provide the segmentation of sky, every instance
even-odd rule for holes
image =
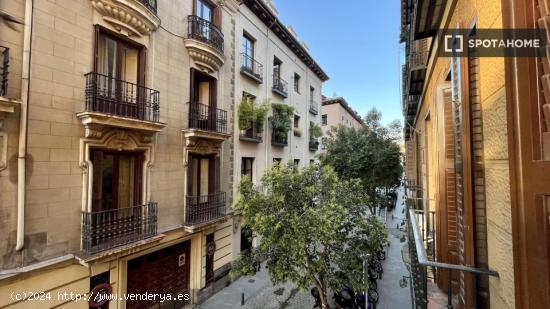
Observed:
[[[374,107],[381,111],[383,116],[382,122],[386,123],[401,118],[400,80],[401,72],[399,46],[400,18],[400,0],[349,0],[345,1],[323,0],[273,0],[280,14],[280,18],[283,23],[292,26],[301,40],[305,41],[309,48],[312,56],[331,79],[323,84],[323,93],[330,97],[334,95],[341,96],[362,116]]]

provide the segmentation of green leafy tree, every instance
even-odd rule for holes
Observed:
[[[339,290],[344,282],[337,272],[344,272],[355,290],[366,290],[368,283],[363,281],[362,257],[380,248],[388,240],[384,226],[374,217],[366,215],[365,201],[367,197],[361,193],[361,186],[358,180],[349,180],[341,181],[331,167],[314,164],[296,172],[290,163],[282,166],[278,165],[268,170],[262,178],[262,190],[257,190],[246,176],[239,185],[240,196],[236,208],[241,211],[245,223],[261,240],[259,246],[250,252],[243,253],[233,266],[233,275],[254,275],[256,260],[266,260],[268,271],[273,284],[290,282],[303,289],[314,287],[319,291],[323,308],[327,308],[327,290]]]
[[[365,126],[361,128],[349,128],[340,126],[329,131],[328,136],[323,142],[326,148],[326,153],[320,158],[323,164],[332,166],[342,179],[360,179],[363,191],[370,197],[368,205],[373,214],[379,206],[385,205],[386,198],[385,193],[390,189],[399,186],[403,172],[400,148],[398,144],[401,134],[401,126],[394,122],[387,126],[380,124],[382,114],[373,108],[364,118]]]

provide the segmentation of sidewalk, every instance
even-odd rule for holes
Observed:
[[[195,307],[202,309],[236,308],[247,309],[293,309],[312,308],[315,302],[308,291],[300,291],[291,284],[273,286],[270,281],[266,269],[263,264],[260,272],[251,277],[244,277],[240,278],[227,287],[211,297],[203,303]],[[241,294],[244,293],[244,299],[245,303],[241,307]]]

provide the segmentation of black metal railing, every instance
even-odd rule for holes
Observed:
[[[189,128],[215,132],[220,133],[227,133],[227,111],[196,102],[189,102]]]
[[[8,83],[9,63],[9,48],[1,46],[0,47],[0,66],[1,64],[0,71],[0,96],[6,96],[7,94]]]
[[[428,278],[428,268],[444,270],[448,271],[447,300],[447,308],[453,308],[453,304],[452,271],[469,273],[475,276],[492,276],[499,277],[498,272],[488,269],[476,268],[463,265],[443,263],[435,261],[429,259],[425,247],[426,243],[430,243],[424,237],[418,222],[419,217],[427,215],[420,210],[409,209],[407,213],[407,218],[408,244],[409,250],[412,293],[413,308],[424,309],[428,309]],[[426,218],[424,222],[430,220]]]
[[[159,122],[159,91],[132,83],[116,79],[112,77],[94,72],[86,73],[86,87],[85,91],[86,99],[86,111],[93,112],[97,112],[124,117],[133,118],[141,120]]]
[[[279,134],[276,129],[273,129],[271,139],[272,145],[279,146],[287,146],[288,144],[288,132],[285,134]]]
[[[309,112],[314,115],[317,115],[319,112],[319,104],[317,102],[311,101],[310,100],[309,107]]]
[[[272,91],[284,97],[288,97],[288,83],[284,80],[277,74],[273,74],[273,84]]]
[[[320,144],[318,140],[316,139],[310,138],[309,143],[309,150],[312,151],[317,151],[319,147],[319,143]]]
[[[83,250],[89,253],[95,253],[145,239],[153,236],[157,234],[157,202],[150,202],[144,205],[94,212],[82,212],[82,242]]]
[[[226,215],[226,192],[219,192],[219,193],[197,196],[186,196],[185,225],[197,225],[209,223]]]
[[[251,77],[261,83],[263,82],[263,65],[257,61],[251,56],[245,53],[241,53],[241,71],[242,73]]]
[[[201,41],[209,45],[214,48],[222,54],[224,53],[224,38],[223,34],[220,29],[211,22],[197,16],[193,15],[188,15],[188,37],[197,40]]]
[[[263,141],[263,132],[258,129],[255,122],[252,122],[250,128],[246,130],[241,130],[240,137],[239,135],[240,140],[253,142],[260,143]]]
[[[137,0],[141,3],[146,7],[152,12],[155,14],[157,14],[157,0]]]

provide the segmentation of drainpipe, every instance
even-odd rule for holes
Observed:
[[[19,130],[18,157],[18,175],[17,198],[17,228],[16,251],[22,250],[24,246],[24,240],[25,228],[24,230],[25,218],[26,167],[27,145],[28,110],[30,91],[31,50],[33,25],[32,27],[34,0],[26,0],[25,5],[25,17],[23,51],[23,61],[21,91],[21,113]]]

